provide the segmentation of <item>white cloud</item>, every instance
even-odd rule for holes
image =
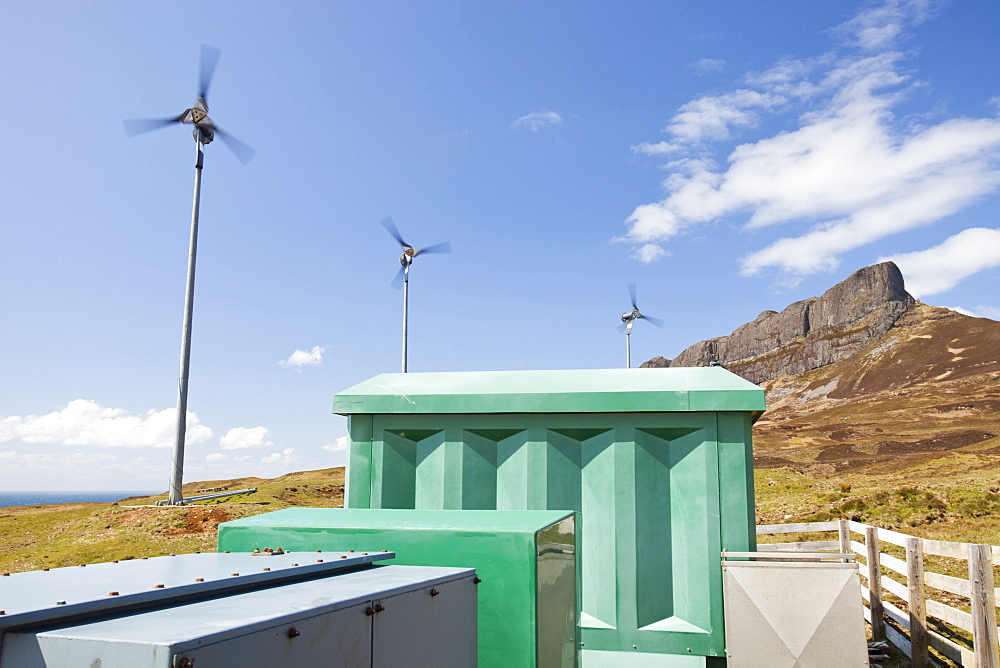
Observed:
[[[995,320],[1000,321],[1000,307],[984,305],[979,305],[975,307],[975,313],[978,314],[977,317],[983,317]]]
[[[541,127],[558,125],[563,121],[562,117],[557,113],[543,108],[541,111],[530,113],[515,120],[512,124],[512,128],[525,127],[536,133]]]
[[[889,0],[881,5],[869,8],[835,29],[834,32],[845,35],[857,46],[863,50],[872,51],[893,48],[908,26],[918,24],[929,18],[932,4],[931,0]]]
[[[324,445],[322,449],[329,452],[339,452],[346,451],[349,444],[349,438],[346,436],[341,436],[334,440],[334,441]]]
[[[740,262],[743,275],[756,275],[766,269],[778,269],[786,285],[810,274],[837,268],[842,254],[897,233],[932,224],[954,214],[1000,187],[1000,118],[957,118],[919,126],[894,111],[917,85],[899,70],[904,53],[883,50],[901,38],[906,28],[927,18],[928,3],[891,0],[864,12],[840,27],[865,54],[848,56],[830,53],[808,60],[784,59],[765,72],[748,75],[745,88],[703,97],[683,105],[665,128],[672,141],[638,144],[631,150],[646,155],[676,157],[664,166],[669,172],[662,185],[666,194],[662,200],[637,206],[626,220],[627,233],[618,239],[635,245],[633,257],[644,262],[655,260],[661,243],[727,216],[742,216],[746,231],[783,226],[790,232],[762,248],[750,251]],[[729,139],[734,130],[754,127],[761,114],[788,110],[801,103],[796,124],[790,129],[733,148],[722,167],[709,158],[707,142]]]
[[[665,155],[679,151],[684,149],[682,145],[663,141],[655,143],[644,142],[630,147],[633,152],[651,156],[661,155]]]
[[[205,458],[206,463],[211,464],[217,464],[227,460],[228,459],[225,454],[216,452],[208,454]]]
[[[883,258],[878,261],[892,260],[898,265],[906,281],[907,290],[918,298],[941,293],[950,289],[969,276],[984,270],[1000,266],[1000,229],[978,228],[969,228],[947,239],[939,245],[922,251],[898,254]]]
[[[691,70],[698,74],[708,74],[722,71],[725,65],[725,61],[721,59],[703,58],[689,65]]]
[[[286,448],[280,452],[276,452],[262,457],[260,461],[265,464],[270,465],[279,464],[285,466],[289,466],[300,459],[295,454],[295,448]]]
[[[633,252],[632,257],[645,264],[651,263],[669,254],[660,246],[654,243],[648,243],[639,247]]]
[[[52,444],[71,446],[123,447],[172,447],[175,439],[176,423],[176,409],[151,410],[141,415],[131,415],[124,409],[106,408],[91,400],[79,399],[69,402],[64,408],[44,415],[10,416],[0,419],[0,443],[17,440],[25,443]],[[187,415],[186,443],[193,444],[211,439],[212,433],[208,427],[200,424],[197,416],[189,411]]]
[[[274,442],[266,440],[269,430],[262,426],[252,428],[240,427],[233,428],[227,431],[220,439],[220,445],[225,450],[229,450],[262,447],[274,447]]]
[[[327,348],[319,346],[315,346],[310,350],[296,350],[285,360],[278,361],[278,365],[292,367],[299,371],[305,366],[318,366],[322,364],[323,360],[323,354]]]
[[[665,131],[674,137],[674,141],[693,144],[708,140],[729,139],[731,127],[748,127],[756,124],[758,117],[753,110],[774,108],[784,103],[785,99],[778,95],[745,89],[741,89],[731,93],[715,96],[707,96],[686,103],[672,119]]]
[[[31,467],[70,469],[81,467],[88,467],[96,465],[103,466],[109,466],[119,461],[119,457],[113,454],[94,452],[79,452],[67,453],[63,452],[51,453],[38,452],[22,453],[15,451],[0,452],[0,460],[9,466],[17,465]]]

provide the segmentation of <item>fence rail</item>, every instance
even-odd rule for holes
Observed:
[[[854,553],[862,559],[862,598],[868,604],[864,610],[865,619],[870,624],[873,640],[887,640],[904,652],[917,668],[931,665],[929,649],[933,649],[959,665],[983,668],[1000,668],[1000,642],[998,636],[996,607],[1000,592],[994,582],[994,564],[1000,564],[1000,546],[942,541],[921,538],[848,520],[825,522],[757,525],[757,535],[804,534],[836,532],[836,539],[758,544],[758,551],[827,552]],[[967,562],[968,579],[928,570],[925,556],[950,558]],[[934,598],[926,589],[944,592],[968,599],[971,613]],[[893,545],[904,558],[882,551],[881,544]],[[895,603],[892,599],[900,600],[906,609]],[[971,633],[972,641],[969,648],[968,637]],[[864,540],[854,540],[856,534]]]

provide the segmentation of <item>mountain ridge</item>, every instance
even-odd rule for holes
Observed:
[[[859,270],[817,298],[796,302],[779,313],[767,311],[727,336],[696,343],[673,360],[653,359],[642,366],[686,366],[718,363],[764,388],[768,408],[754,428],[755,468],[760,469],[786,468],[816,478],[865,475],[907,482],[989,475],[1000,468],[1000,323],[921,303],[908,294],[895,264],[883,263]]]
[[[901,272],[893,262],[884,262],[860,269],[819,296],[793,303],[780,312],[765,310],[752,321],[740,326],[729,335],[705,340],[688,347],[672,360],[658,357],[645,362],[642,367],[705,366],[719,364],[757,384],[782,376],[805,372],[851,356],[861,351],[872,341],[881,338],[917,302],[906,290]]]

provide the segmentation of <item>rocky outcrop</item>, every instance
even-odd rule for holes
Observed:
[[[707,366],[716,362],[755,383],[760,383],[785,375],[793,375],[824,366],[858,353],[874,340],[882,337],[916,301],[906,292],[902,275],[894,262],[884,262],[858,271],[820,296],[791,304],[781,312],[765,311],[727,336],[706,340],[689,347],[672,360],[654,358],[641,366]]]

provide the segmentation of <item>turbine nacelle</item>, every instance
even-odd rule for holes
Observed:
[[[218,136],[242,163],[247,163],[254,156],[255,150],[217,126],[208,115],[207,95],[212,76],[220,54],[219,50],[213,47],[203,46],[201,60],[201,72],[199,94],[195,105],[174,118],[124,120],[126,135],[133,136],[179,123],[194,125],[193,136],[196,142],[205,145],[210,143]]]
[[[195,129],[193,133],[196,140],[200,139],[202,143],[207,145],[213,141],[215,136],[215,125],[208,115],[208,106],[203,96],[199,98],[194,107],[188,109],[175,119],[177,122],[194,125]]]

